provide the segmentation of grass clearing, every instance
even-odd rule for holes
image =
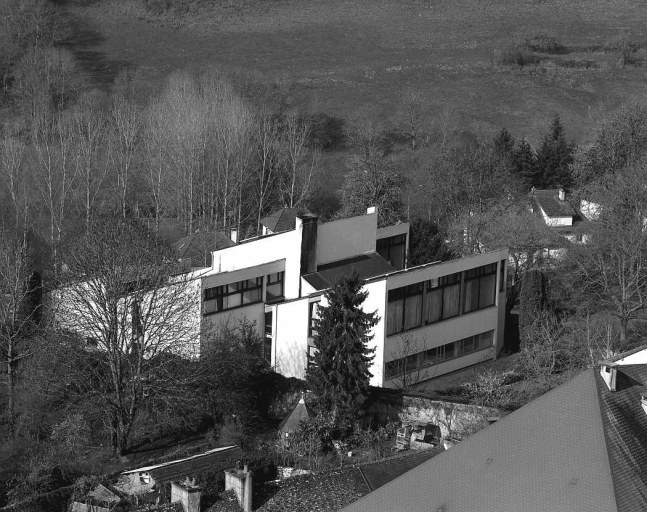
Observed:
[[[129,65],[141,67],[154,90],[172,69],[215,65],[227,72],[242,70],[288,84],[299,107],[343,119],[367,107],[390,119],[398,113],[401,91],[407,87],[420,91],[429,101],[435,116],[450,108],[464,129],[476,129],[488,137],[505,125],[513,134],[538,142],[545,120],[559,112],[569,135],[583,143],[603,115],[629,100],[646,96],[647,87],[641,49],[636,52],[627,66],[618,67],[617,41],[624,39],[641,48],[647,39],[647,4],[633,0],[427,0],[330,0],[326,2],[307,0],[184,2],[158,15],[145,9],[143,3],[130,0],[106,0],[90,6],[72,8],[96,37],[78,45],[78,52],[90,52],[97,82],[107,84],[121,67]],[[502,62],[499,55],[506,51],[523,52],[529,62]],[[103,58],[104,66],[95,64]]]

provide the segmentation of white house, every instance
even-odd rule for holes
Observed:
[[[363,306],[366,311],[376,311],[380,320],[373,330],[372,346],[376,349],[372,369],[371,385],[396,387],[403,375],[414,375],[421,380],[437,376],[496,357],[503,343],[505,280],[507,249],[450,261],[407,268],[406,261],[409,236],[409,223],[402,223],[378,229],[376,208],[370,208],[365,215],[320,224],[315,215],[288,210],[280,211],[263,220],[266,235],[240,242],[233,246],[213,251],[211,268],[204,269],[201,280],[203,343],[207,340],[205,333],[222,323],[244,318],[255,321],[266,340],[265,351],[267,359],[283,375],[304,378],[307,366],[307,355],[312,345],[313,323],[318,307],[325,305],[324,293],[338,278],[355,270],[364,281],[368,296]]]

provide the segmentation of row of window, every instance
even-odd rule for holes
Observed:
[[[269,303],[284,299],[284,271],[263,276],[219,286],[204,289],[204,313],[207,314],[219,312],[239,307],[264,301]],[[265,279],[265,300],[263,300],[263,287]]]
[[[410,372],[424,369],[439,363],[491,347],[494,341],[494,330],[472,336],[444,345],[396,359],[385,364],[385,378],[392,378]]]
[[[387,336],[455,317],[467,313],[495,305],[497,285],[496,279],[497,263],[488,265],[395,289],[389,291],[388,296],[387,319]],[[499,288],[503,289],[503,278]],[[502,268],[501,276],[505,275]]]

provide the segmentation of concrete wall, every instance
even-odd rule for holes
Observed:
[[[255,322],[258,332],[262,335],[264,331],[264,317],[265,307],[264,303],[256,303],[249,305],[208,315],[202,317],[202,327],[201,334],[203,343],[207,342],[209,336],[217,331],[224,326],[234,327],[244,320]]]
[[[374,386],[382,386],[383,382],[383,372],[385,349],[384,351],[386,327],[386,302],[387,298],[386,285],[386,278],[383,279],[369,283],[364,286],[364,290],[368,291],[368,295],[362,307],[363,311],[370,313],[376,312],[379,318],[377,325],[372,329],[371,333],[373,337],[368,346],[375,349],[373,361],[370,370],[372,376],[369,383]]]
[[[545,223],[549,226],[572,226],[573,222],[573,215],[565,216],[553,217],[549,217],[540,205],[539,209],[543,219]]]
[[[420,397],[404,396],[403,401],[403,407],[398,415],[401,421],[412,421],[424,423],[431,423],[440,427],[443,438],[463,435],[485,427],[489,425],[488,417],[500,417],[502,412],[497,409],[428,399]]]
[[[307,356],[308,316],[309,302],[307,298],[276,304],[275,317],[276,329],[274,335],[273,351],[275,355],[274,364],[276,371],[287,377],[305,378]]]
[[[276,311],[275,315],[276,325],[273,349],[276,355],[275,366],[276,370],[283,375],[290,377],[304,378],[307,366],[307,357],[309,298],[302,299],[275,305]],[[380,386],[383,380],[382,371],[383,365],[385,322],[386,292],[386,279],[366,284],[364,288],[369,294],[363,305],[363,310],[367,312],[377,312],[380,320],[372,330],[373,338],[369,344],[369,348],[376,348],[375,356],[371,370],[372,375],[371,385]],[[321,296],[319,302],[320,306],[327,306],[326,296]]]
[[[184,276],[176,276],[171,284],[148,293],[143,293],[138,299],[144,334],[143,347],[145,353],[153,352],[169,352],[188,358],[199,358],[201,319],[201,280],[191,274]],[[98,350],[106,350],[104,335],[107,329],[105,325],[107,319],[94,300],[102,294],[100,280],[89,280],[51,292],[45,299],[54,318],[61,327],[76,333],[83,338],[94,338],[98,343]],[[125,351],[127,346],[132,342],[131,311],[124,301],[120,301],[118,317],[123,328],[119,332],[118,338],[121,350]]]
[[[286,298],[295,298],[299,297],[301,239],[302,233],[302,221],[297,218],[295,230],[248,240],[238,245],[213,252],[212,257],[213,262],[212,268],[207,275],[211,275],[223,272],[232,272],[277,261],[284,260],[285,280],[285,286],[284,291]]]
[[[377,214],[373,213],[325,223],[319,225],[317,239],[317,265],[321,265],[374,251],[376,247],[377,219]]]

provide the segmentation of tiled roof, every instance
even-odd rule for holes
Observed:
[[[226,469],[234,466],[236,462],[242,458],[242,452],[239,446],[231,446],[227,447],[217,448],[198,455],[191,456],[186,458],[131,470],[123,472],[124,475],[135,473],[150,473],[157,483],[161,483],[184,479],[186,476],[195,476],[202,472],[209,470],[217,471]]]
[[[617,510],[595,380],[595,369],[590,369],[440,454],[390,482],[346,508],[348,512],[397,512],[448,511],[511,512],[526,511],[613,512]],[[632,510],[647,510],[644,505]]]
[[[537,205],[540,206],[547,216],[552,217],[575,216],[576,214],[575,210],[570,206],[568,202],[559,199],[559,189],[547,189],[543,190],[535,190],[531,193]]]
[[[306,214],[310,215],[309,212],[296,208],[282,208],[265,217],[260,220],[260,223],[272,232],[276,233],[295,229],[295,221],[297,216],[301,214]]]
[[[616,391],[610,391],[599,374],[595,375],[602,417],[618,512],[625,512],[647,510],[647,414],[640,404],[641,392],[645,393],[647,382],[647,364],[617,366]]]
[[[443,451],[443,448],[434,448],[417,451],[407,452],[394,457],[360,465],[358,468],[370,490],[373,491],[426,461]]]
[[[356,270],[361,279],[366,279],[380,275],[397,271],[383,257],[373,252],[324,265],[318,267],[316,272],[305,275],[302,277],[318,291],[330,288],[340,277],[348,275]]]
[[[179,259],[191,258],[191,262],[192,266],[209,266],[211,263],[211,252],[236,245],[227,235],[219,231],[208,231],[206,232],[201,232],[186,236],[173,243],[173,246]]]
[[[310,416],[307,406],[302,397],[288,416],[283,420],[279,426],[280,431],[289,433],[296,432],[299,428],[301,421],[309,418]]]

